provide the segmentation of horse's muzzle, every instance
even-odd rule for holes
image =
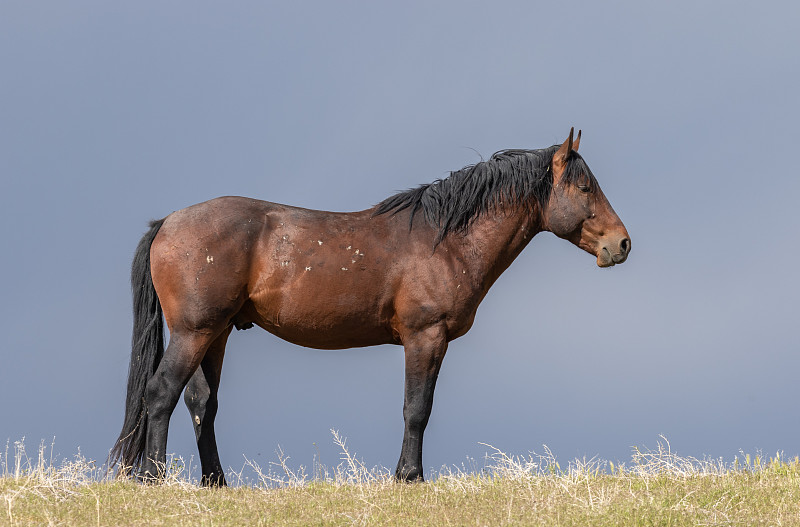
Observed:
[[[630,251],[631,245],[629,238],[623,237],[610,243],[602,245],[597,256],[597,265],[600,267],[609,267],[614,265],[623,263],[627,258]]]

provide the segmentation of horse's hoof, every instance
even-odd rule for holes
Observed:
[[[410,470],[400,470],[396,471],[395,475],[395,479],[397,482],[408,483],[420,483],[424,482],[422,471],[418,469],[412,469]]]

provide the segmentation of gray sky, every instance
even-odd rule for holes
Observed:
[[[440,377],[424,455],[426,470],[482,456],[485,442],[516,455],[548,445],[562,461],[585,455],[628,461],[631,445],[653,446],[663,433],[680,454],[732,458],[738,451],[800,454],[800,341],[797,330],[800,246],[795,224],[800,183],[796,159],[800,81],[800,8],[796,2],[627,2],[579,3],[429,2],[388,6],[373,2],[252,3],[174,2],[3,2],[0,9],[0,215],[5,247],[1,258],[0,439],[25,439],[29,447],[56,436],[56,453],[104,459],[121,427],[130,338],[129,262],[148,219],[227,193],[333,211],[363,210],[394,192],[434,180],[464,166],[503,148],[539,148],[563,141],[571,126],[583,129],[581,151],[632,236],[632,255],[624,266],[598,270],[591,256],[545,232],[536,239],[496,284],[480,308],[472,332],[451,344]],[[328,429],[336,427],[366,464],[395,467],[402,437],[402,350],[395,346],[338,351],[300,349],[258,329],[232,335],[225,358],[217,428],[223,466],[241,467],[243,454],[266,465],[280,444],[295,464],[339,463]],[[169,451],[197,458],[189,415],[181,402],[171,421]]]

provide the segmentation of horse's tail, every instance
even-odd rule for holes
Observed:
[[[165,220],[163,219],[150,222],[150,229],[143,236],[138,244],[132,264],[131,275],[131,283],[133,298],[133,325],[132,350],[128,375],[125,416],[121,432],[109,456],[109,469],[117,465],[121,474],[129,474],[131,470],[140,466],[145,448],[147,424],[147,416],[144,400],[147,381],[152,377],[164,353],[164,325],[161,305],[153,284],[150,265],[150,249],[153,241]]]

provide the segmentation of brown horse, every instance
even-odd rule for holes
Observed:
[[[133,263],[134,328],[124,425],[109,459],[124,472],[139,468],[145,481],[163,477],[169,419],[183,390],[194,425],[205,485],[226,485],[215,440],[214,422],[218,404],[217,395],[226,343],[233,327],[244,329],[257,325],[287,341],[312,348],[337,349],[395,343],[405,347],[404,437],[395,476],[400,480],[422,480],[422,438],[431,411],[436,380],[449,342],[469,331],[479,305],[493,283],[538,232],[549,231],[596,256],[599,267],[625,262],[630,250],[629,235],[577,150],[581,135],[573,142],[573,130],[563,144],[540,150],[505,150],[487,160],[452,173],[449,177],[391,197],[371,209],[347,214],[309,210],[240,197],[223,197],[188,207],[153,223],[140,242]],[[171,334],[164,351],[162,313]]]

